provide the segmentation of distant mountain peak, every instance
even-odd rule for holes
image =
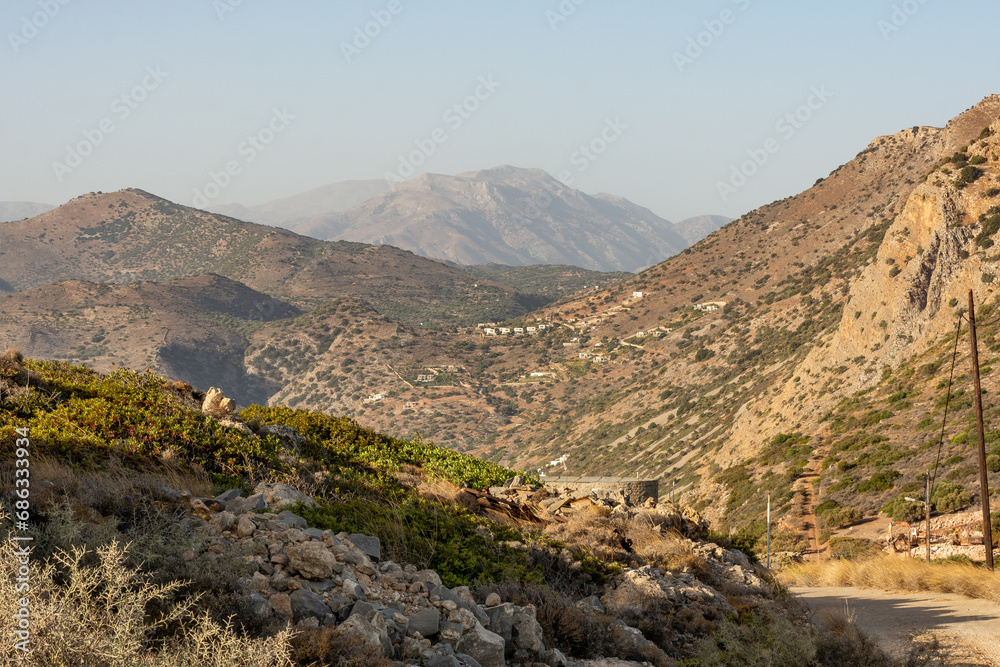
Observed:
[[[632,271],[658,262],[683,250],[688,245],[668,221],[622,197],[592,196],[568,187],[541,169],[503,165],[451,175],[427,173],[398,184],[391,190],[341,214],[317,218],[295,228],[297,232],[319,238],[390,244],[425,256],[467,265],[496,263],[509,265],[562,264],[602,271]]]

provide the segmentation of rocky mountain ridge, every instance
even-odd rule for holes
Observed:
[[[675,230],[673,224],[623,198],[606,195],[591,196],[566,186],[541,170],[504,166],[450,176],[426,174],[398,184],[391,190],[338,215],[317,219],[296,227],[296,231],[319,238],[340,239],[397,246],[430,257],[468,265],[494,263],[510,265],[545,264],[567,264],[600,271],[630,271],[654,264],[683,250],[688,244]]]

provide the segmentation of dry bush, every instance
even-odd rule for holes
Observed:
[[[115,667],[235,667],[244,665],[279,666],[292,665],[289,646],[290,632],[282,631],[269,638],[250,638],[236,634],[230,626],[217,624],[205,614],[195,614],[195,599],[175,600],[181,582],[156,585],[141,576],[127,561],[127,548],[114,542],[98,550],[93,566],[85,566],[85,548],[57,552],[48,563],[32,561],[30,600],[31,664],[52,666]],[[0,635],[13,638],[17,595],[0,595]],[[17,561],[12,540],[3,543],[0,561],[0,581],[12,587],[16,574]],[[149,614],[151,608],[158,609],[158,613]]]
[[[381,654],[380,649],[367,646],[356,638],[352,639],[337,635],[334,627],[324,627],[319,629],[305,630],[291,638],[291,654],[296,664],[305,665],[336,665],[340,667],[390,667],[393,663]]]
[[[423,498],[447,506],[451,504],[456,495],[460,490],[458,486],[446,480],[438,479],[426,479],[417,486],[418,494]]]
[[[647,524],[634,520],[629,524],[627,533],[635,553],[641,557],[645,562],[670,572],[678,572],[687,569],[700,578],[707,574],[707,569],[703,559],[694,552],[692,542],[674,531],[658,532]]]
[[[922,560],[890,556],[886,555],[861,561],[834,560],[796,564],[783,571],[780,576],[781,581],[787,585],[824,586],[846,586],[893,591],[931,591],[960,594],[972,598],[978,598],[1000,602],[1000,575],[974,565],[950,562],[928,564]]]
[[[624,522],[612,518],[609,508],[593,505],[566,516],[568,522],[552,524],[546,527],[544,532],[551,537],[560,541],[572,548],[582,549],[605,561],[625,563],[630,560],[629,553],[623,546],[623,540],[627,539]]]
[[[270,622],[256,614],[240,578],[251,573],[247,549],[227,541],[220,554],[209,549],[209,534],[193,528],[197,521],[176,521],[181,510],[172,498],[167,502],[151,500],[157,496],[169,498],[159,490],[163,486],[210,494],[211,489],[204,475],[165,467],[155,472],[134,472],[112,464],[102,473],[74,473],[71,468],[53,459],[41,456],[34,459],[32,471],[38,478],[54,482],[50,487],[37,483],[32,512],[33,559],[38,563],[58,554],[80,550],[84,553],[82,565],[89,566],[96,561],[98,550],[113,545],[132,544],[126,555],[127,567],[148,574],[149,581],[158,585],[168,585],[178,581],[183,595],[197,599],[197,612],[209,614],[218,624],[230,618],[236,630],[243,634],[258,635],[273,631]]]

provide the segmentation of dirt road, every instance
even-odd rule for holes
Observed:
[[[948,665],[986,666],[1000,667],[1000,606],[992,602],[967,598],[953,594],[933,593],[903,594],[864,589],[827,587],[813,588],[797,587],[790,590],[814,611],[821,621],[823,610],[844,612],[845,600],[859,627],[879,639],[884,648],[897,657],[903,657],[918,643],[927,643],[937,639]]]

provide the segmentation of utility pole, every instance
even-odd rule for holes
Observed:
[[[771,534],[771,524],[770,520],[771,506],[771,495],[768,491],[767,500],[766,535],[767,533],[766,544],[767,544],[766,551],[766,567],[770,570]]]
[[[926,544],[926,561],[929,565],[931,561],[931,545],[930,518],[931,511],[930,507],[930,474],[928,473],[925,477],[925,485],[926,489],[925,494],[925,504],[926,522],[925,526]]]
[[[970,288],[968,297],[969,305],[970,337],[974,384],[974,401],[977,419],[980,479],[983,520],[983,529],[986,564],[990,571],[994,571],[993,550],[988,483],[986,464],[984,427],[979,366],[977,336],[975,318],[973,292]]]

